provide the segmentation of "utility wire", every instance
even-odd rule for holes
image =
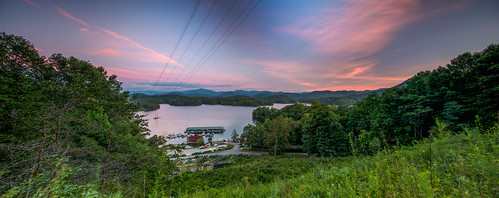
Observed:
[[[185,82],[189,81],[192,77],[194,73],[195,73],[203,66],[208,62],[208,61],[216,52],[225,42],[238,28],[245,20],[249,15],[259,4],[262,0],[259,0],[247,13],[246,11],[246,15],[240,20],[239,19],[245,12],[250,6],[252,2],[249,3],[239,17],[235,20],[233,24],[239,20],[239,21],[236,26],[232,29],[218,45],[217,47],[216,43],[212,48],[214,50],[208,51],[207,55],[208,55],[204,60],[204,62],[202,58],[201,60],[197,67],[192,75],[188,76],[188,78]],[[221,38],[220,36],[219,42],[223,37],[224,35],[223,34]],[[226,32],[231,29],[229,27]]]
[[[218,2],[218,0],[214,0],[208,12],[204,18],[203,19],[200,25],[196,31],[193,37],[188,44],[186,48],[178,60],[178,62],[182,62],[183,58],[197,36],[200,31],[211,14],[213,10]],[[173,70],[171,70],[165,81],[168,82],[173,72]],[[182,72],[185,71],[186,68],[183,68]],[[187,67],[188,67],[188,65],[184,65]]]
[[[221,25],[225,20],[229,14],[238,2],[237,0],[234,0],[233,3],[222,18],[221,19],[217,25],[213,30],[210,35],[196,53],[191,59],[191,61],[186,65],[191,65],[193,61],[194,61],[214,35]],[[180,76],[177,76],[174,82],[177,82]],[[180,87],[178,86],[171,92],[178,90],[177,89]],[[186,74],[186,77],[192,73],[192,69],[187,76]],[[186,78],[182,79],[185,80]]]
[[[200,4],[201,0],[198,0],[194,9],[188,21],[188,22],[184,28],[182,33],[173,50],[166,64],[158,78],[154,84],[152,89],[154,92],[154,90],[168,66],[171,61],[172,60],[175,53],[186,32],[197,10]],[[178,64],[180,64],[179,62]]]

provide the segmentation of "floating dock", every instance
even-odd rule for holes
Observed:
[[[220,133],[224,133],[225,131],[224,127],[222,126],[217,126],[213,127],[188,127],[184,133],[189,134],[203,134],[216,133],[214,134]]]

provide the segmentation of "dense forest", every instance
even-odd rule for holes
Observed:
[[[147,124],[137,113],[138,107],[129,101],[129,92],[122,91],[121,84],[114,75],[108,76],[104,68],[95,66],[88,62],[72,57],[67,58],[58,53],[48,57],[40,56],[34,46],[21,37],[0,33],[0,55],[1,59],[0,72],[0,194],[6,197],[93,197],[118,192],[138,194],[154,192],[151,188],[155,182],[166,180],[174,168],[161,146],[167,141],[162,137],[155,136],[147,138],[148,133]]]
[[[410,79],[404,87],[387,89],[381,94],[373,93],[351,106],[330,106],[316,101],[310,106],[295,104],[279,110],[262,107],[257,108],[253,113],[253,118],[258,121],[255,125],[247,125],[241,137],[253,148],[257,148],[280,152],[291,145],[300,146],[305,152],[322,156],[343,156],[350,155],[354,152],[361,154],[373,154],[381,150],[388,149],[393,146],[410,145],[415,141],[430,137],[431,127],[435,125],[436,120],[447,125],[453,131],[468,127],[477,127],[481,129],[486,129],[492,127],[499,122],[499,45],[491,45],[481,52],[462,54],[455,58],[446,67],[439,67],[432,71],[421,72]]]
[[[116,76],[107,74],[104,68],[95,66],[89,62],[57,54],[48,57],[40,56],[34,46],[21,37],[1,33],[0,38],[0,174],[0,194],[4,197],[335,197],[450,197],[499,197],[499,145],[499,45],[491,45],[481,52],[461,54],[444,67],[418,73],[407,82],[407,86],[389,89],[381,93],[373,93],[352,105],[330,105],[315,101],[309,106],[298,104],[287,106],[280,110],[259,107],[253,113],[256,124],[246,126],[241,137],[249,150],[265,150],[276,156],[223,156],[208,160],[231,161],[230,165],[210,171],[181,172],[169,157],[165,137],[149,136],[146,122],[137,114],[139,101],[123,90]],[[194,98],[187,99],[182,96],[169,96],[168,102],[179,105],[222,104],[220,99]],[[227,97],[223,104],[242,105],[256,99],[249,97]],[[308,156],[290,156],[278,155],[289,151],[305,151]],[[158,96],[147,104],[165,103],[165,98]]]
[[[142,108],[141,110],[149,111],[159,109],[159,104],[169,104],[175,106],[198,106],[203,104],[216,105],[221,105],[244,106],[255,106],[272,105],[272,102],[269,100],[259,100],[246,96],[217,97],[216,98],[208,97],[191,97],[179,95],[172,94],[160,95],[152,95],[152,96],[140,94],[141,95],[136,94],[133,102]]]

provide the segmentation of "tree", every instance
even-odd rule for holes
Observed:
[[[266,130],[264,137],[265,137],[264,142],[265,147],[272,153],[275,155],[277,154],[281,154],[285,148],[289,147],[289,141],[290,133],[292,129],[289,122],[283,117],[279,116],[274,119],[268,122],[268,130]]]
[[[65,166],[74,176],[73,183],[99,186],[101,191],[105,191],[113,186],[143,184],[142,180],[136,179],[139,174],[154,179],[166,179],[167,175],[175,168],[166,155],[166,148],[161,147],[167,142],[163,137],[154,136],[147,139],[148,132],[146,121],[136,114],[139,107],[130,102],[129,93],[122,90],[121,84],[114,75],[108,76],[103,67],[97,67],[90,63],[73,57],[66,58],[60,54],[55,54],[47,58],[39,55],[34,46],[21,37],[0,33],[0,166],[10,171],[1,173],[0,194],[9,188],[20,187],[22,196],[30,196],[38,190],[44,189],[46,184],[41,184],[25,189],[22,185],[34,178],[43,177],[50,182]],[[129,190],[148,190],[143,188]]]
[[[241,140],[246,143],[247,143],[250,148],[250,149],[255,148],[263,148],[263,144],[264,136],[266,129],[263,125],[263,124],[257,121],[254,125],[248,124],[248,125],[244,127],[244,131],[241,135]]]
[[[327,105],[317,103],[313,103],[311,115],[306,119],[303,125],[303,150],[310,154],[317,154],[321,156],[349,156],[348,137],[339,121],[337,117]]]
[[[235,129],[234,129],[232,133],[231,137],[234,142],[236,142],[239,135]]]
[[[199,147],[206,145],[205,144],[203,137],[200,137],[196,142],[196,146]]]
[[[259,107],[253,111],[252,114],[253,120],[255,120],[262,123],[267,119],[272,119],[276,117],[278,110],[274,108],[263,107]]]

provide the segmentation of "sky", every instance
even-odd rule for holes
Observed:
[[[203,88],[219,91],[244,90],[259,90],[297,92],[321,90],[370,90],[392,87],[425,70],[431,70],[449,63],[451,59],[462,53],[480,51],[489,45],[499,43],[499,1],[495,0],[281,0],[216,0],[112,1],[90,0],[81,1],[55,0],[0,0],[0,31],[24,37],[35,45],[41,55],[49,56],[55,53],[76,57],[106,69],[109,75],[116,74],[126,90],[168,92]]]

